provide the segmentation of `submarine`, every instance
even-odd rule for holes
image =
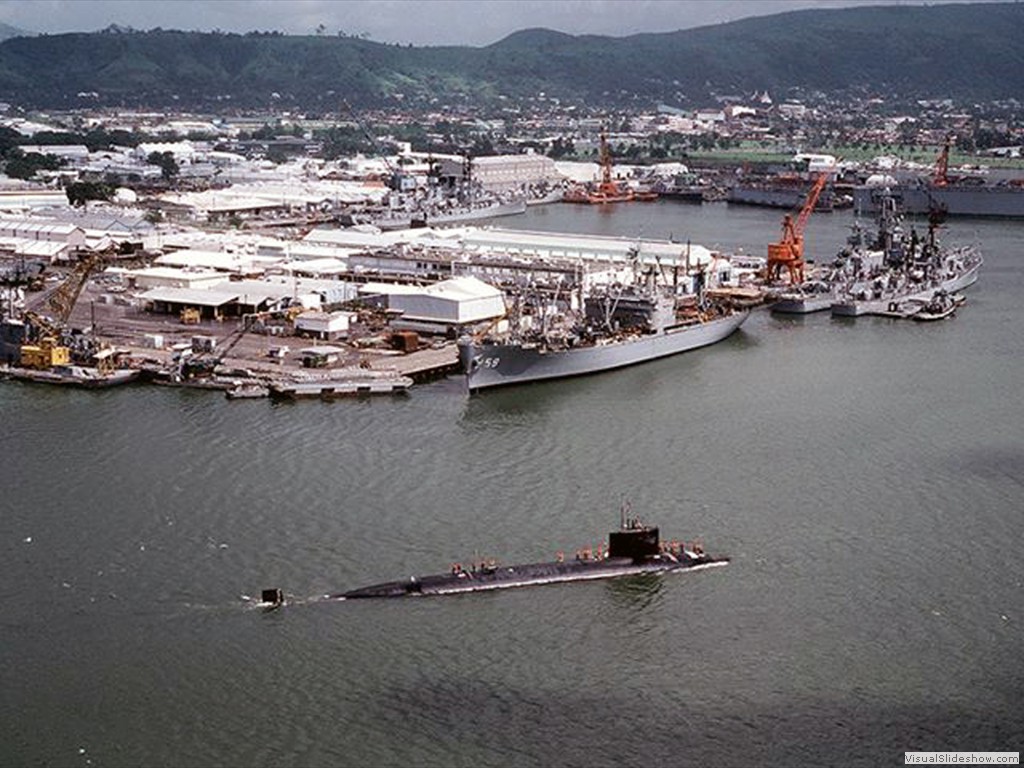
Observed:
[[[730,561],[728,557],[707,555],[699,544],[694,544],[689,548],[678,542],[665,543],[660,540],[658,527],[646,525],[637,518],[623,517],[620,529],[610,533],[607,551],[600,547],[595,555],[589,548],[577,552],[574,559],[567,560],[559,554],[557,561],[516,565],[500,565],[493,561],[474,563],[467,569],[455,562],[448,573],[416,577],[367,586],[328,596],[332,599],[359,599],[449,595],[548,584],[606,579],[639,574],[657,573],[724,565]]]

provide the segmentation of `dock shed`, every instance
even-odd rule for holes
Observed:
[[[152,312],[179,315],[186,309],[198,310],[200,317],[206,319],[220,320],[227,316],[239,314],[238,304],[239,294],[235,292],[168,287],[158,287],[145,292],[138,297]]]
[[[322,345],[303,349],[299,351],[300,358],[302,366],[308,368],[324,368],[335,364],[339,361],[344,350],[338,347],[327,345]]]
[[[470,324],[500,317],[505,313],[504,297],[502,291],[474,277],[465,276],[449,279],[417,290],[396,292],[389,295],[389,309],[403,311],[403,318],[456,325]]]
[[[300,293],[296,285],[280,281],[256,280],[230,280],[213,287],[215,290],[235,292],[238,297],[238,301],[244,312],[259,312],[280,309],[290,306],[300,306],[308,308],[319,308],[322,302],[321,295],[306,291]]]
[[[331,313],[321,312],[306,312],[296,317],[294,322],[296,334],[323,340],[333,340],[347,337],[351,323],[357,316],[357,313],[340,311]]]
[[[225,280],[225,274],[211,270],[183,269],[168,267],[151,267],[147,268],[122,270],[113,268],[108,271],[114,274],[121,272],[129,288],[142,290],[154,288],[178,288],[196,290],[212,288]]]
[[[249,254],[193,249],[184,249],[170,252],[157,258],[154,262],[157,266],[209,270],[240,275],[260,275],[281,262],[280,258]]]
[[[45,220],[17,219],[2,218],[0,222],[0,235],[8,237],[39,241],[59,242],[67,245],[73,249],[85,247],[86,241],[86,231],[77,225]]]

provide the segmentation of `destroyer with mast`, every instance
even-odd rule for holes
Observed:
[[[904,230],[902,212],[894,195],[881,197],[875,236],[869,241],[859,224],[855,224],[846,248],[833,261],[814,270],[809,280],[804,280],[802,258],[797,274],[791,273],[790,284],[775,295],[772,311],[799,315],[828,309],[836,316],[850,317],[873,314],[894,317],[910,316],[930,302],[936,294],[952,294],[975,283],[983,260],[978,249],[972,245],[947,248],[940,243],[938,233],[943,216],[934,211],[929,217],[927,234],[922,239],[912,227],[909,233]]]

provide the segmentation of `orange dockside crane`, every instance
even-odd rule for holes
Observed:
[[[828,179],[828,173],[820,173],[811,189],[803,206],[798,215],[795,224],[789,213],[784,216],[782,227],[783,234],[780,242],[768,244],[767,277],[769,282],[778,282],[783,266],[788,270],[790,283],[795,285],[803,282],[804,276],[803,241],[803,233],[810,216]]]

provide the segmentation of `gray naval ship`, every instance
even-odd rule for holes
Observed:
[[[972,245],[949,248],[942,246],[937,235],[943,216],[934,210],[929,218],[927,235],[922,238],[913,229],[908,233],[903,228],[903,214],[897,195],[887,194],[880,197],[877,215],[877,233],[870,239],[857,223],[847,244],[833,262],[814,268],[811,279],[802,285],[790,286],[776,294],[771,312],[799,315],[828,309],[836,316],[882,315],[903,316],[893,308],[909,301],[919,307],[929,302],[936,293],[953,294],[977,281],[983,259],[977,247]]]
[[[936,236],[944,215],[936,210],[930,214],[927,235],[921,239],[913,228],[908,235],[902,227],[902,211],[897,197],[889,196],[881,200],[879,235],[874,245],[876,254],[882,258],[881,267],[866,273],[862,271],[860,277],[847,286],[842,297],[830,306],[834,316],[854,317],[864,315],[903,316],[907,305],[915,305],[919,308],[938,295],[952,294],[975,283],[984,259],[975,245],[945,248]]]
[[[729,304],[705,301],[699,283],[696,294],[678,296],[669,288],[657,287],[649,283],[629,286],[613,286],[594,291],[583,299],[584,315],[579,321],[541,321],[541,327],[523,330],[514,316],[512,331],[502,335],[479,337],[463,336],[458,342],[460,360],[470,392],[496,387],[595,373],[628,366],[692,350],[722,341],[739,328],[749,315],[749,309],[735,308]]]
[[[978,180],[955,182],[938,186],[929,179],[905,179],[884,189],[876,186],[862,186],[854,189],[854,205],[857,210],[865,213],[878,211],[888,196],[895,196],[902,210],[909,214],[926,214],[937,210],[948,216],[1007,218],[1024,218],[1024,186],[1015,180],[992,183]]]
[[[897,172],[897,177],[866,179],[864,185],[854,189],[854,203],[858,211],[877,211],[885,207],[891,198],[895,199],[901,211],[907,214],[921,214],[949,216],[1024,218],[1024,180],[1017,171],[1008,169],[987,169],[981,174],[977,168],[951,172],[949,165],[954,136],[949,133],[930,177]]]

